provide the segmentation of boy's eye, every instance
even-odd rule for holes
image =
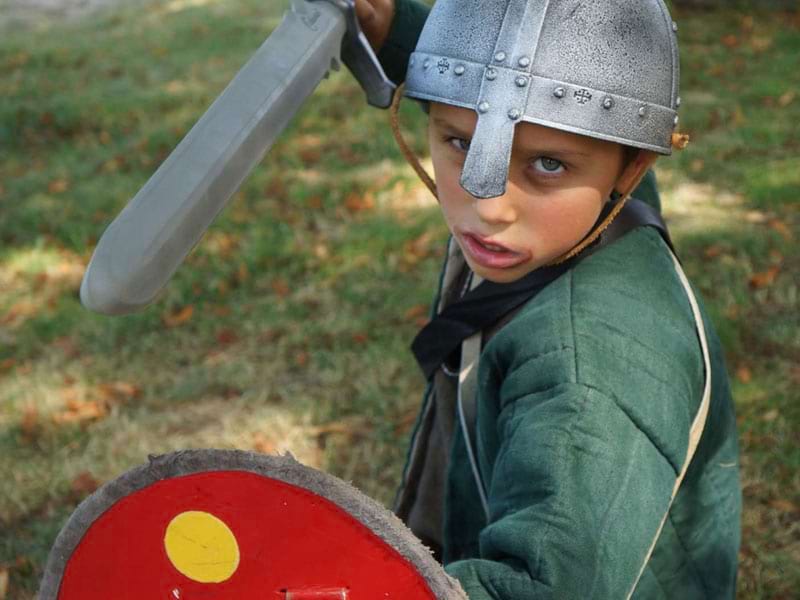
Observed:
[[[457,151],[463,153],[467,152],[470,146],[470,142],[462,138],[454,137],[449,137],[446,141],[449,145],[453,147]]]
[[[539,157],[533,164],[534,169],[539,172],[549,175],[560,173],[565,170],[562,162],[558,160],[547,157]]]

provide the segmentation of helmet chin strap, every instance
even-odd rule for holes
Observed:
[[[634,160],[627,166],[618,180],[612,193],[612,200],[615,204],[606,217],[585,237],[573,248],[551,262],[548,266],[557,265],[577,255],[596,240],[611,224],[624,206],[627,200],[659,157],[657,153],[646,150],[640,150]],[[392,131],[400,149],[407,161],[434,196],[438,199],[436,184],[405,141],[399,126],[398,109],[404,92],[405,84],[401,84],[395,91],[390,110],[390,119]],[[671,143],[673,148],[679,150],[685,149],[689,142],[689,135],[676,133],[672,135]]]

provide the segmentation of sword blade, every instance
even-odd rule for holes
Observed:
[[[330,3],[293,0],[291,9],[280,24],[103,234],[95,250],[82,282],[80,294],[83,305],[92,311],[108,314],[124,314],[143,308],[154,299],[254,167],[261,159],[303,103],[332,68],[338,68],[340,50],[346,27],[344,14]]]

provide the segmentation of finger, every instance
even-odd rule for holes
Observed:
[[[376,14],[375,8],[370,3],[368,0],[356,0],[355,7],[356,15],[358,20],[361,25],[368,24],[375,20]]]

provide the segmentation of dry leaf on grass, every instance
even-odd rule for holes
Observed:
[[[41,431],[41,425],[40,414],[36,406],[32,405],[29,405],[24,408],[20,423],[20,427],[23,437],[26,441],[31,441],[35,439]]]
[[[7,596],[8,592],[9,584],[9,570],[5,567],[0,567],[0,600],[5,600]]]
[[[739,381],[745,384],[749,383],[752,379],[752,373],[749,367],[745,365],[742,365],[737,368],[736,374]]]
[[[59,178],[52,181],[48,184],[48,192],[52,194],[59,194],[64,192],[68,190],[69,186],[69,181],[63,178]]]
[[[274,441],[268,438],[263,433],[259,432],[255,434],[253,441],[253,450],[263,454],[275,454],[277,450],[277,447]]]
[[[779,97],[777,101],[778,105],[782,108],[784,108],[792,103],[796,96],[796,92],[793,90],[791,90],[786,92]]]
[[[352,335],[352,339],[355,343],[359,344],[363,344],[367,342],[368,340],[368,335],[365,333],[360,333],[360,332]]]
[[[370,192],[363,195],[352,193],[346,197],[344,204],[345,208],[352,213],[356,213],[373,209],[375,205],[374,197]]]
[[[288,283],[283,279],[277,279],[272,281],[271,285],[272,291],[278,296],[282,298],[286,297],[290,292],[290,287]]]
[[[749,282],[751,289],[760,289],[771,286],[774,282],[780,271],[780,265],[774,265],[765,271],[754,274],[750,277]]]
[[[774,499],[769,501],[769,505],[773,508],[781,512],[791,514],[800,512],[800,506],[789,500],[780,498],[782,499]]]
[[[727,34],[721,38],[722,44],[728,48],[733,48],[737,47],[740,43],[739,38],[734,34]]]
[[[776,218],[769,222],[769,227],[775,231],[785,239],[783,240],[789,241],[793,239],[793,233],[789,226],[785,222],[781,220]]]
[[[99,420],[107,415],[107,408],[103,403],[92,400],[88,401],[73,399],[69,399],[66,403],[66,408],[62,411],[54,414],[52,418],[55,423],[61,425],[65,424],[82,423],[89,421]]]
[[[778,409],[771,409],[762,415],[762,420],[766,422],[771,422],[777,419],[780,413],[779,413]]]
[[[226,346],[234,343],[238,341],[238,336],[233,330],[229,329],[223,329],[216,333],[215,337],[217,342],[221,345]]]
[[[172,312],[165,313],[162,317],[162,321],[166,327],[173,328],[186,323],[192,318],[194,310],[193,305],[187,305],[187,306]]]
[[[120,403],[139,397],[142,391],[140,387],[131,383],[123,381],[115,381],[117,382],[100,383],[95,389],[98,397],[104,404],[109,405]]]
[[[96,478],[89,471],[83,471],[76,475],[70,483],[70,490],[76,498],[82,498],[87,496],[97,490],[100,484]]]

